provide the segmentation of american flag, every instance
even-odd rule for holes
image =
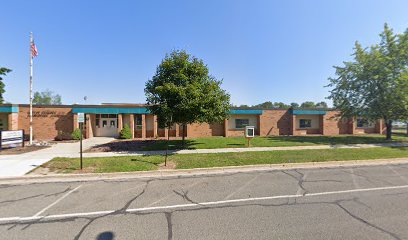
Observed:
[[[38,56],[38,51],[34,42],[33,40],[31,43],[31,57],[33,58],[37,56]]]

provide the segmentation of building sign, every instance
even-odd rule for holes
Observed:
[[[78,123],[84,123],[85,121],[85,114],[83,113],[78,113]]]
[[[255,132],[255,127],[253,126],[246,126],[245,129],[245,137],[248,138],[254,138],[255,134],[254,136]]]
[[[14,131],[0,131],[0,147],[1,147],[13,144],[23,144],[24,138],[24,131],[22,130],[16,130]]]
[[[54,118],[59,117],[63,117],[67,115],[66,113],[61,111],[44,110],[42,111],[33,111],[33,117],[40,117],[47,118],[52,117]],[[27,114],[27,117],[29,117],[29,111]]]

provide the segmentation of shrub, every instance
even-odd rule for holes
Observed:
[[[72,135],[72,139],[76,140],[80,140],[81,136],[81,130],[77,128],[72,132],[71,137]]]
[[[64,140],[64,135],[66,134],[62,131],[58,131],[58,135],[56,136],[55,140],[60,141]]]
[[[124,126],[120,132],[120,138],[123,139],[131,139],[132,137],[132,133],[130,128],[127,124],[125,125]]]

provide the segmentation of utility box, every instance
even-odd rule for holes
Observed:
[[[254,138],[255,136],[255,127],[253,126],[246,126],[245,129],[245,137],[248,138]]]

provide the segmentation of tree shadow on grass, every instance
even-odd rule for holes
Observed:
[[[144,140],[139,140],[133,139],[135,140],[116,140],[108,143],[97,145],[86,151],[87,152],[128,152],[143,151],[166,150],[167,146],[167,140],[160,139]],[[169,150],[192,149],[196,149],[198,144],[204,144],[191,139],[187,140],[186,138],[184,147],[180,138],[175,140],[169,140]]]
[[[161,163],[162,162],[156,163],[151,161],[135,158],[133,158],[129,161],[133,162],[137,162],[146,164],[153,165],[158,167]],[[149,156],[147,155],[143,155],[139,157],[141,157],[141,158]]]

